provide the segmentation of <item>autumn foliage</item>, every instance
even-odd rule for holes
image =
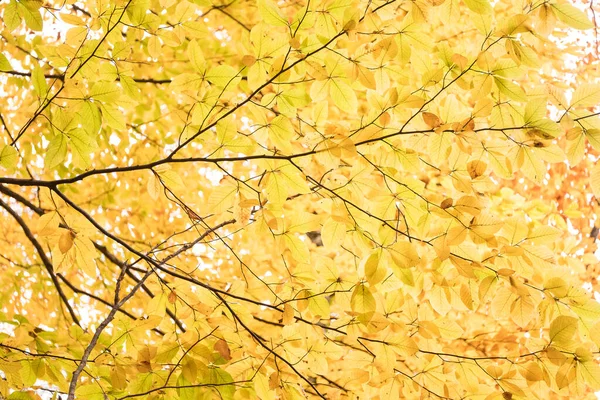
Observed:
[[[559,0],[192,0],[9,0],[1,3],[0,85],[0,398],[13,399],[413,399],[592,399],[600,386],[600,304],[595,299],[599,274],[596,241],[600,203],[600,67],[598,57],[597,5]]]

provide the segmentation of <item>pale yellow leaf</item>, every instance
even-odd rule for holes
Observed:
[[[350,85],[341,79],[332,79],[329,84],[330,88],[330,95],[335,105],[343,111],[347,113],[355,113],[358,106],[358,103],[356,95],[354,91]]]
[[[566,344],[570,341],[577,330],[577,319],[573,317],[569,316],[559,316],[554,319],[550,325],[549,335],[551,343],[555,343],[559,345],[562,345]]]
[[[374,312],[376,308],[376,302],[374,297],[369,289],[366,285],[361,283],[357,285],[352,293],[350,304],[353,312],[362,313]]]
[[[594,25],[587,16],[584,12],[570,4],[566,3],[556,3],[550,5],[558,19],[566,24],[571,27],[582,30],[590,29],[594,27]]]

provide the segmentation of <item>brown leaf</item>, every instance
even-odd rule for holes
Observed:
[[[272,373],[269,378],[269,388],[272,390],[278,388],[280,383],[279,376],[278,372],[276,371]]]
[[[250,67],[256,62],[256,58],[252,55],[244,55],[242,58],[242,64],[246,66],[246,67]]]
[[[471,160],[467,165],[467,170],[472,180],[484,174],[487,168],[487,164],[485,162],[478,160]]]
[[[422,115],[424,121],[427,126],[431,128],[436,128],[440,126],[441,122],[440,118],[436,115],[432,113],[427,112],[423,112]]]
[[[173,304],[175,303],[177,299],[177,295],[174,289],[169,293],[168,298],[169,303]]]
[[[283,317],[282,322],[284,325],[288,325],[292,323],[294,319],[294,311],[292,307],[288,302],[284,306]]]
[[[60,236],[59,243],[59,247],[60,251],[64,254],[68,252],[71,248],[73,245],[74,236],[72,232],[71,231],[67,231]]]
[[[452,207],[453,203],[453,199],[451,198],[446,198],[441,202],[440,207],[445,210],[451,207]]]
[[[214,348],[225,360],[230,361],[231,359],[230,349],[226,341],[222,339],[220,339],[215,343]]]

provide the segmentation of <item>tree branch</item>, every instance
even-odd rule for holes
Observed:
[[[80,322],[73,309],[69,303],[67,297],[62,289],[54,271],[53,265],[46,255],[41,245],[37,240],[25,222],[16,211],[15,211],[6,203],[0,198],[0,206],[6,210],[18,223],[26,236],[35,248],[51,279],[62,301],[65,305],[74,322],[80,327]]]

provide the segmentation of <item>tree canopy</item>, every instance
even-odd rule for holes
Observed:
[[[600,108],[597,6],[560,0],[81,0],[11,0],[3,3],[0,49],[0,398],[15,399],[374,399],[510,399],[593,398],[600,385],[600,304],[594,299],[600,272],[596,241],[600,225]]]

